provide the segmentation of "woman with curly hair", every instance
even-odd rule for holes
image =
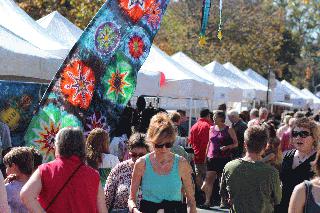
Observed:
[[[86,160],[88,165],[95,169],[99,171],[100,176],[100,180],[102,184],[103,187],[112,168],[116,166],[119,162],[119,161],[118,157],[111,154],[109,154],[109,140],[110,142],[109,134],[104,130],[100,128],[96,128],[91,131],[88,136],[86,142]]]

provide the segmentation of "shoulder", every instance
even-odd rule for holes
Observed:
[[[305,196],[306,188],[305,182],[303,182],[295,186],[294,191],[293,189],[293,193],[300,195],[300,196],[304,194]]]
[[[242,160],[240,159],[237,159],[233,160],[227,163],[224,168],[226,170],[231,170],[238,166],[242,164]]]
[[[144,169],[146,165],[146,161],[148,157],[149,159],[150,154],[148,154],[144,156],[139,158],[135,163],[134,168],[135,169]]]
[[[191,172],[191,170],[192,170],[190,165],[188,161],[184,157],[176,155],[175,154],[175,158],[178,158],[179,165],[179,169],[181,172],[181,174],[185,174]]]
[[[288,159],[289,158],[295,157],[294,156],[296,149],[292,149],[292,150],[287,151],[284,156],[284,160],[283,158],[284,161]]]

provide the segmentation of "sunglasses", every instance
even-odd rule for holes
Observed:
[[[311,134],[311,133],[307,131],[292,131],[292,136],[293,138],[297,138],[299,135],[301,138],[305,138],[312,135]]]
[[[173,142],[169,142],[167,143],[161,144],[157,144],[153,145],[156,146],[154,147],[159,149],[165,147],[167,148],[171,148],[173,146]]]
[[[144,153],[130,153],[130,156],[133,158],[139,158],[144,156],[146,154]]]

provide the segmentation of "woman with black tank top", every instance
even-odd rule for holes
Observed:
[[[280,205],[276,207],[276,213],[283,213],[288,212],[288,209],[290,198],[295,186],[302,182],[306,180],[310,180],[314,175],[313,171],[311,169],[311,162],[315,160],[317,147],[320,138],[320,134],[319,127],[317,123],[307,118],[298,118],[292,131],[292,139],[295,149],[289,151],[285,154],[282,165],[280,171],[280,178],[282,182],[282,199]],[[298,211],[294,210],[294,212],[304,212],[302,211]]]

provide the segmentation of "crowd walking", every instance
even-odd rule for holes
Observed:
[[[60,129],[54,140],[55,146],[55,160],[48,163],[42,163],[42,157],[35,149],[27,147],[5,147],[1,154],[6,171],[0,174],[0,213],[51,212],[72,212],[149,213],[166,212],[171,213],[197,212],[197,208],[210,209],[214,204],[231,212],[244,213],[313,213],[320,212],[320,153],[317,148],[320,138],[320,128],[317,120],[300,111],[283,113],[281,125],[276,121],[266,108],[254,109],[246,113],[240,113],[234,109],[226,110],[216,110],[212,112],[208,109],[202,109],[198,120],[189,131],[184,124],[185,111],[170,112],[155,110],[146,113],[142,107],[136,112],[131,113],[136,121],[117,132],[114,136],[104,129],[96,128],[85,136],[80,128],[68,127]],[[138,127],[143,120],[144,131],[137,131]],[[251,114],[249,122],[240,115]],[[148,120],[142,116],[147,114]]]

